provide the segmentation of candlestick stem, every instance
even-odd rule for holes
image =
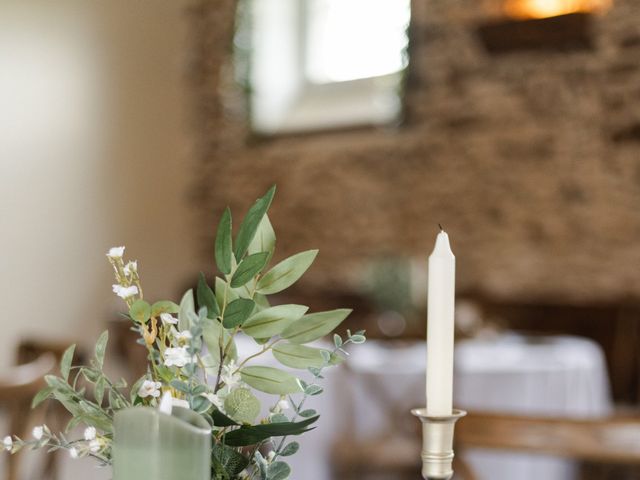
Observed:
[[[428,416],[426,408],[421,408],[410,411],[413,415],[419,418],[422,423],[423,442],[421,455],[422,461],[422,475],[425,480],[448,480],[452,478],[453,474],[452,463],[454,456],[453,446],[454,430],[455,423],[467,413],[462,410],[453,410],[452,414],[447,416]]]

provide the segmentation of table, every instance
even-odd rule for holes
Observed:
[[[532,338],[514,334],[505,334],[492,339],[461,341],[456,348],[456,376],[455,380],[456,404],[459,408],[532,415],[570,417],[579,418],[604,416],[611,412],[610,391],[604,356],[599,346],[590,340],[570,336],[542,337]],[[502,480],[530,480],[543,478],[547,480],[572,480],[579,477],[575,463],[568,460],[525,454],[475,450],[467,452],[466,458],[481,479]]]

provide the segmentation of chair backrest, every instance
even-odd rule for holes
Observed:
[[[598,462],[640,464],[640,417],[611,417],[599,419],[576,419],[536,417],[477,412],[469,412],[468,416],[457,423],[455,433],[457,448],[474,447],[531,452]]]
[[[43,354],[32,362],[10,368],[0,372],[0,403],[19,402],[29,401],[39,390],[46,386],[44,376],[54,371],[56,364],[56,360],[54,354]]]

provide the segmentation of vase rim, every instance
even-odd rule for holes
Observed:
[[[159,419],[163,417],[166,421],[182,425],[181,427],[191,431],[205,435],[211,435],[212,429],[208,422],[200,415],[192,410],[182,407],[173,407],[171,416],[154,408],[145,406],[136,406],[116,412],[116,416],[138,415],[143,414],[150,415]]]

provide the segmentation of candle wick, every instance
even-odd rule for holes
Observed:
[[[441,232],[445,231],[444,230],[441,224],[439,223],[438,222],[438,226]]]

